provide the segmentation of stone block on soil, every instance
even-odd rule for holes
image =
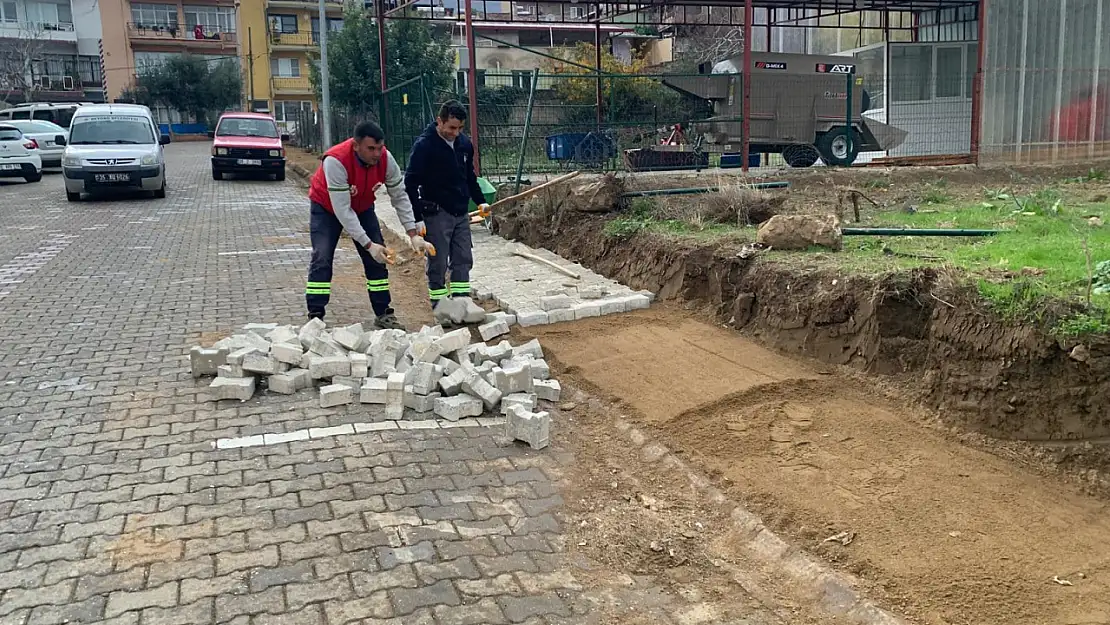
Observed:
[[[291,325],[277,326],[263,337],[272,343],[270,344],[288,343],[299,344],[298,333],[298,328]]]
[[[322,356],[329,357],[347,357],[347,351],[330,337],[323,333],[312,340],[309,349],[312,353]]]
[[[575,312],[572,308],[565,308],[548,311],[547,313],[548,317],[548,322],[552,324],[557,323],[573,321],[577,318]]]
[[[538,359],[542,359],[544,356],[541,344],[538,339],[533,339],[525,343],[512,348],[512,355],[515,357],[530,355]]]
[[[500,406],[501,414],[507,415],[510,408],[514,406],[520,406],[528,411],[532,411],[536,408],[538,397],[533,393],[516,393],[503,396]]]
[[[521,327],[529,327],[549,324],[548,313],[540,310],[533,310],[523,311],[516,312],[517,322]]]
[[[403,417],[404,403],[404,382],[405,378],[404,374],[398,373],[390,373],[386,379],[387,384],[386,393],[386,418],[392,420],[399,420]]]
[[[447,396],[452,396],[458,394],[461,390],[462,384],[468,376],[468,370],[473,371],[473,367],[461,366],[452,373],[440,379],[438,383],[442,393]]]
[[[307,349],[311,346],[312,340],[321,334],[326,328],[326,324],[322,319],[316,318],[312,318],[301,327],[298,333],[298,338],[304,348]]]
[[[487,382],[477,370],[464,370],[465,376],[462,384],[462,388],[466,393],[474,396],[480,398],[488,409],[492,409],[497,405],[501,398],[502,394],[499,390]]]
[[[504,395],[516,393],[527,393],[532,391],[533,381],[530,366],[518,363],[512,363],[501,367],[495,367],[492,371],[493,385]]]
[[[285,374],[293,377],[296,383],[296,387],[298,390],[312,387],[313,381],[309,370],[301,368],[294,368],[285,373]]]
[[[557,295],[549,295],[540,297],[540,305],[543,310],[549,312],[562,309],[569,309],[573,304],[571,298],[565,294],[559,294]]]
[[[288,373],[272,375],[267,378],[267,382],[269,390],[275,393],[287,395],[293,394],[299,389],[297,385],[297,377]]]
[[[310,376],[314,379],[324,379],[331,378],[335,376],[348,376],[350,373],[350,361],[346,356],[332,357],[313,355],[310,360],[309,365]]]
[[[541,399],[554,402],[559,400],[561,393],[561,386],[558,380],[533,380],[533,392]]]
[[[444,334],[436,339],[436,344],[439,349],[441,354],[448,354],[466,348],[471,342],[471,334],[469,328],[460,328]]]
[[[427,394],[416,393],[411,386],[405,386],[404,406],[420,413],[432,412],[434,409],[434,401],[442,396],[438,392],[434,392]]]
[[[274,343],[271,347],[271,355],[280,362],[296,366],[300,365],[304,354],[302,346],[298,343]]]
[[[367,347],[364,343],[365,332],[361,323],[357,323],[352,325],[337,329],[333,333],[333,340],[345,349],[355,351],[362,351]]]
[[[839,219],[834,215],[819,216],[813,215],[775,215],[762,225],[757,234],[757,242],[775,249],[784,250],[804,250],[814,246],[823,247],[833,250],[840,250],[842,246],[842,236]]]
[[[255,352],[248,355],[243,359],[242,366],[244,371],[257,374],[266,375],[271,375],[279,373],[283,371],[280,367],[281,363],[271,355]]]
[[[351,352],[348,358],[350,362],[351,370],[351,377],[362,378],[368,377],[369,373],[369,358],[365,353],[355,352]]]
[[[483,341],[488,341],[492,339],[510,333],[509,325],[503,320],[496,320],[479,326],[478,330]]]

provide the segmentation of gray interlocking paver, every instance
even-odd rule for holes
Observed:
[[[310,391],[282,397],[262,390],[249,402],[208,402],[207,381],[193,379],[187,349],[219,338],[249,322],[299,323],[303,318],[303,281],[308,259],[307,202],[293,182],[210,181],[207,144],[169,146],[169,194],[165,200],[122,199],[66,203],[58,175],[48,175],[38,185],[0,184],[6,222],[0,228],[0,560],[0,623],[103,623],[109,625],[298,623],[435,624],[576,622],[563,591],[575,592],[580,583],[562,562],[560,477],[574,459],[556,446],[539,453],[497,441],[498,428],[460,427],[434,430],[356,426],[354,434],[216,450],[214,440],[339,426],[383,423],[380,408],[356,405],[324,410]],[[345,240],[337,251],[337,276],[329,320],[339,323],[366,321],[370,315],[356,254]],[[486,289],[504,259],[482,265],[489,238],[479,233],[479,265],[474,282]],[[538,274],[539,266],[525,261],[523,271]]]

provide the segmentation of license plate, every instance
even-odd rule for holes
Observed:
[[[238,165],[257,166],[261,166],[262,161],[258,159],[238,159]]]
[[[45,146],[50,147],[52,147],[56,144],[52,141],[45,141]]]
[[[95,174],[94,179],[97,182],[126,182],[130,181],[130,175],[126,173],[109,173],[105,174]]]
[[[21,166],[17,164],[4,164],[0,166],[0,170],[16,170],[21,169]]]

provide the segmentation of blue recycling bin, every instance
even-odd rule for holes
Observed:
[[[614,137],[604,133],[590,132],[588,133],[565,133],[546,137],[547,141],[547,156],[549,160],[586,162],[585,163],[602,161],[616,156],[616,143]]]

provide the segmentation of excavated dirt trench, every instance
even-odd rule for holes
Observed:
[[[656,291],[663,302],[635,314],[526,329],[540,338],[565,377],[623,404],[627,415],[714,478],[716,484],[800,546],[853,575],[884,606],[919,623],[997,625],[1017,623],[1110,624],[1110,525],[1107,502],[1063,483],[1056,476],[1078,477],[1085,490],[1108,494],[1105,452],[1092,442],[1110,435],[1110,351],[1105,344],[1090,345],[1084,362],[1069,357],[1070,345],[1060,345],[1035,328],[1005,324],[975,304],[974,295],[932,271],[913,271],[876,280],[738,259],[732,249],[681,244],[648,235],[619,240],[604,236],[604,216],[565,215],[561,227],[531,211],[501,213],[494,225],[501,235],[552,250],[632,286]],[[1046,476],[1039,468],[1065,469]],[[936,427],[934,413],[949,427]],[[907,390],[918,403],[903,401]],[[717,323],[700,312],[711,310]],[[1014,440],[1039,441],[1035,447]]]

